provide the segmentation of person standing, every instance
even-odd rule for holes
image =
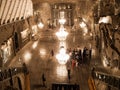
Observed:
[[[94,74],[95,68],[94,66],[91,71],[91,75],[94,80],[95,77],[95,72]]]
[[[45,83],[46,81],[46,79],[44,74],[43,72],[42,77],[43,86],[46,87]]]
[[[82,56],[82,52],[80,48],[78,52],[79,59],[78,60],[80,64],[83,64]]]
[[[70,75],[71,71],[69,67],[68,70],[68,79],[70,83]]]
[[[76,63],[76,67],[78,67],[78,61],[76,59],[75,65]]]
[[[52,48],[51,53],[52,58],[54,56],[54,52]]]
[[[23,69],[25,74],[28,74],[29,72],[27,67],[24,61],[23,65]]]
[[[23,63],[22,58],[20,56],[18,59],[18,63],[21,64]]]
[[[76,64],[75,60],[73,58],[72,63],[72,68],[73,70]]]
[[[91,61],[92,55],[92,47],[89,51],[89,58]]]
[[[87,49],[88,48],[84,47],[83,54],[83,61],[85,65],[86,63],[86,57],[87,53],[86,55]]]

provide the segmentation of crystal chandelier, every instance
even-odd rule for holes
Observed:
[[[59,23],[62,25],[64,25],[66,21],[66,19],[62,18],[60,20],[59,18]]]
[[[38,26],[41,30],[44,26],[44,25],[41,21],[39,24],[38,22]]]
[[[68,32],[66,32],[64,27],[65,26],[61,25],[59,30],[60,31],[56,32],[56,35],[60,41],[62,41],[66,40],[66,38],[68,34]]]
[[[63,45],[60,49],[59,54],[56,55],[56,57],[59,63],[62,64],[66,64],[69,58],[69,56],[70,55],[66,54],[66,51]]]

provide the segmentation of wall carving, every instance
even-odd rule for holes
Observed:
[[[100,46],[102,47],[101,50],[101,56],[102,58],[101,59],[106,61],[104,62],[108,62],[106,64],[112,68],[114,67],[118,67],[119,69],[119,65],[120,51],[120,37],[119,30],[114,28],[113,27],[111,24],[108,24],[102,23],[98,26],[100,26],[99,29],[101,34],[100,35],[101,41]]]

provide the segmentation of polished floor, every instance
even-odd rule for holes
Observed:
[[[80,86],[80,90],[89,90],[88,83],[88,79],[90,74],[91,66],[93,66],[95,64],[100,63],[98,59],[95,62],[95,58],[97,58],[97,52],[95,47],[95,43],[91,38],[89,35],[85,36],[83,36],[81,31],[71,32],[69,32],[69,34],[65,42],[60,42],[56,36],[55,35],[55,31],[44,31],[39,33],[39,39],[35,41],[35,40],[30,41],[25,47],[20,50],[16,56],[12,61],[9,66],[21,66],[21,63],[24,62],[26,63],[30,73],[30,76],[31,90],[47,90],[51,89],[52,82],[53,83],[64,83],[77,84]],[[90,65],[85,65],[87,64],[81,65],[80,65],[71,69],[71,77],[70,82],[69,82],[67,74],[67,65],[63,65],[59,64],[55,56],[59,53],[59,49],[61,45],[65,45],[66,48],[70,48],[73,49],[78,47],[82,49],[85,47],[89,48],[92,47],[92,59]],[[42,84],[43,84],[42,80],[42,76],[43,72],[45,74],[46,82],[46,87],[43,87]],[[50,52],[51,52],[52,48],[54,52],[54,56],[52,57]]]

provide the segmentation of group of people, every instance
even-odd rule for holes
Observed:
[[[92,57],[92,49],[91,48],[89,49],[86,47],[83,48],[85,49],[80,49],[79,46],[77,48],[71,49],[72,48],[68,49],[67,48],[67,52],[70,56],[70,59],[72,63],[72,65],[86,64],[89,64]]]
[[[71,68],[74,69],[76,67],[78,67],[78,65],[83,64],[89,64],[92,57],[92,49],[91,48],[89,49],[86,47],[83,48],[85,49],[80,49],[79,46],[77,48],[71,49],[72,48],[67,49],[67,52],[70,56],[70,61],[69,59],[67,63],[68,73],[68,79],[70,83],[70,79],[71,77],[70,76]]]

